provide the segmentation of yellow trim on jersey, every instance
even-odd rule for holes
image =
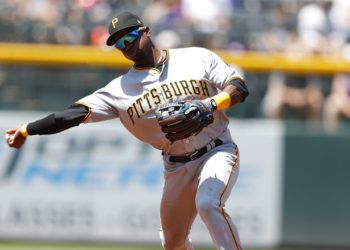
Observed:
[[[154,72],[158,74],[162,73],[159,71],[161,70],[156,69],[158,68],[148,67],[138,68],[134,66],[134,69],[140,71],[151,71],[152,73],[152,70],[154,74]]]
[[[168,49],[163,50],[166,52],[166,59],[165,57],[164,63],[168,63],[169,61],[169,56],[170,58],[169,51]]]
[[[154,69],[156,68],[150,67],[139,67],[133,66],[134,69],[137,70],[141,71],[146,70]]]
[[[27,124],[23,124],[20,129],[20,132],[22,136],[27,137],[29,135],[27,131]]]
[[[88,112],[84,118],[80,123],[86,123],[86,122],[91,115],[92,113],[92,109],[88,104],[82,102],[78,102],[80,101],[74,103],[82,105],[88,108]]]
[[[156,68],[152,68],[151,71],[153,70],[154,71],[159,74],[162,72],[160,70]]]
[[[227,92],[223,91],[216,95],[211,98],[215,101],[218,110],[222,110],[230,107],[231,105],[231,98],[229,94]]]

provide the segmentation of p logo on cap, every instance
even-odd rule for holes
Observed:
[[[114,18],[111,23],[114,29],[115,27],[116,29],[116,26],[118,22],[118,18]]]

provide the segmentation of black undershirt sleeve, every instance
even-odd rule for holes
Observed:
[[[79,104],[73,104],[65,110],[61,112],[58,112],[51,114],[44,118],[28,124],[27,127],[27,131],[29,135],[38,135],[55,134],[75,126],[78,126],[85,118],[90,112],[89,108],[83,105]]]

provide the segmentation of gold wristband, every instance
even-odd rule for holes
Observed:
[[[215,101],[216,105],[217,103],[217,108],[218,110],[222,110],[230,107],[231,105],[231,98],[229,94],[227,92],[223,91],[216,95],[211,98]]]
[[[20,132],[22,136],[27,137],[29,135],[27,131],[27,124],[23,124],[20,129]]]

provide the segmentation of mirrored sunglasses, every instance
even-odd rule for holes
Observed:
[[[121,50],[125,49],[126,45],[125,42],[131,43],[135,41],[142,33],[143,27],[140,27],[126,34],[122,37],[116,41],[115,47],[120,50]]]

